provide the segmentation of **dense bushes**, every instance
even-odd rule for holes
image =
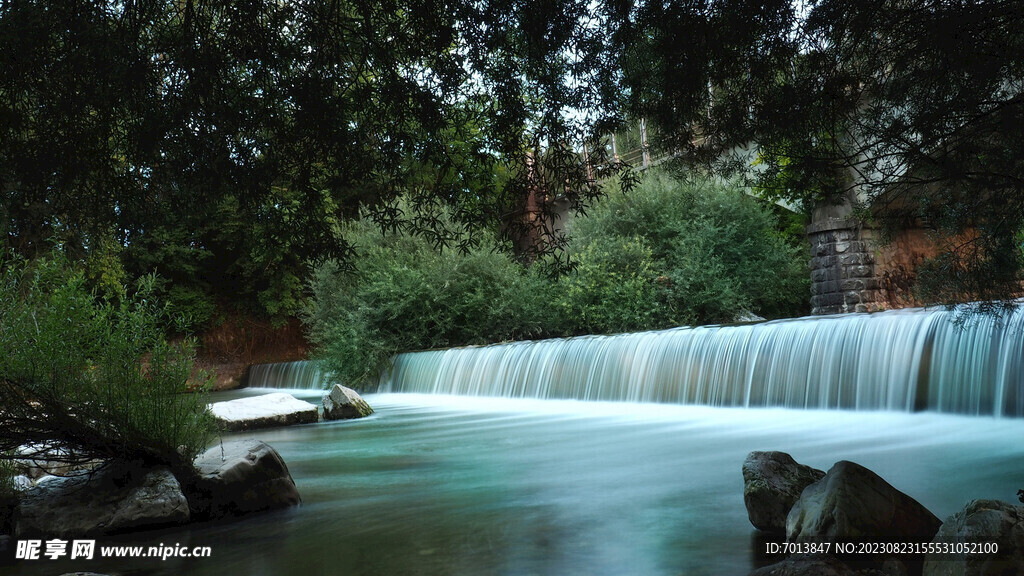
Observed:
[[[621,261],[632,245],[642,242],[649,252],[645,265],[635,264],[637,275],[645,268],[654,287],[654,301],[646,304],[649,308],[648,323],[633,328],[732,321],[739,314],[745,311],[768,317],[793,316],[804,312],[809,292],[809,274],[806,267],[807,247],[788,242],[781,227],[790,223],[779,221],[768,208],[732,184],[702,180],[682,181],[664,173],[653,173],[630,195],[615,194],[599,204],[587,218],[576,218],[572,223],[573,246],[583,271],[597,254],[607,262],[614,252]],[[613,303],[618,300],[618,293],[606,294],[599,291],[590,295],[590,301]],[[606,286],[620,289],[613,281]]]
[[[552,284],[533,272],[525,270],[505,254],[478,248],[466,253],[450,250],[438,251],[423,238],[400,234],[383,235],[369,223],[359,222],[347,232],[360,251],[354,271],[343,271],[334,263],[327,263],[316,270],[313,283],[314,303],[306,317],[312,341],[319,346],[325,366],[343,382],[360,383],[377,375],[392,354],[407,350],[455,346],[543,336],[549,334],[556,320],[552,317],[551,294]]]
[[[369,223],[359,222],[345,233],[358,246],[354,270],[344,270],[331,261],[317,268],[313,281],[314,301],[305,318],[324,365],[341,381],[358,386],[373,380],[392,354],[403,351],[496,342],[506,340],[655,329],[685,324],[728,322],[747,312],[773,317],[804,313],[808,292],[805,247],[793,245],[780,230],[789,223],[780,221],[770,210],[732,185],[702,181],[684,182],[664,174],[652,174],[630,195],[613,195],[595,207],[588,216],[575,218],[570,225],[570,254],[576,268],[556,280],[542,275],[543,266],[524,268],[506,254],[477,248],[466,253],[450,250],[438,251],[422,238],[401,234],[383,234]]]
[[[192,368],[190,348],[168,343],[163,336],[161,312],[153,302],[151,281],[142,283],[134,297],[122,288],[115,297],[100,298],[87,288],[87,279],[59,255],[30,262],[0,261],[0,349],[8,352],[0,356],[0,454],[10,458],[20,446],[33,446],[48,459],[85,460],[122,460],[169,465],[178,470],[190,470],[193,457],[208,443],[212,428],[204,394],[184,394]]]
[[[658,284],[659,273],[650,248],[643,237],[610,237],[597,237],[585,242],[575,241],[572,249],[575,268],[571,273],[559,279],[555,291],[555,304],[568,322],[555,330],[568,334],[611,333],[642,330],[670,325],[665,320],[660,300],[663,290]]]

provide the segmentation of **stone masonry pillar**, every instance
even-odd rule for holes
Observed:
[[[880,284],[876,271],[874,249],[872,241],[873,231],[851,218],[826,218],[813,219],[806,230],[811,244],[811,255],[810,262],[812,315],[854,312],[869,312],[879,310],[885,307],[880,290]]]

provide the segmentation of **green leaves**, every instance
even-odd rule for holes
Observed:
[[[393,354],[403,351],[487,343],[555,333],[559,328],[551,293],[553,286],[534,272],[528,271],[508,255],[485,248],[471,248],[467,253],[452,249],[439,250],[424,237],[398,233],[383,233],[371,223],[363,220],[345,231],[356,243],[355,270],[345,270],[335,262],[327,262],[316,269],[312,288],[315,297],[304,319],[324,365],[341,382],[351,386],[366,386],[376,379]]]
[[[776,317],[802,312],[808,290],[804,247],[790,246],[779,233],[774,215],[733,186],[703,181],[685,182],[663,174],[649,175],[629,196],[615,196],[597,204],[591,214],[571,220],[569,249],[576,267],[560,277],[545,276],[543,259],[527,269],[505,254],[477,247],[466,252],[436,249],[424,237],[398,233],[384,233],[366,221],[351,226],[345,233],[356,241],[355,270],[346,270],[333,261],[317,268],[312,288],[315,297],[304,319],[324,367],[346,385],[371,386],[394,353],[417,350],[491,343],[510,340],[647,330],[687,324],[729,321],[747,311]]]
[[[728,322],[744,311],[775,317],[800,314],[809,291],[805,261],[807,247],[790,246],[778,232],[775,217],[737,185],[696,178],[684,179],[655,171],[628,195],[615,195],[598,204],[588,217],[573,220],[571,244],[583,262],[594,259],[595,254],[604,254],[602,267],[608,271],[622,271],[626,262],[634,263],[628,277],[638,279],[647,274],[648,290],[634,289],[637,295],[658,302],[646,305],[652,312],[633,330],[695,323]],[[610,310],[617,307],[611,295],[596,301],[608,301]],[[647,252],[636,253],[637,246],[642,246]]]
[[[0,453],[11,453],[22,445],[37,445],[51,451],[64,450],[67,461],[108,460],[132,460],[169,465],[182,472],[190,469],[192,458],[207,445],[212,429],[203,394],[185,393],[192,369],[190,344],[169,344],[162,336],[161,311],[152,297],[152,278],[142,283],[133,297],[123,290],[119,300],[99,300],[87,289],[84,276],[59,255],[28,262],[7,259],[0,273],[0,346],[9,351],[0,360]]]
[[[660,327],[665,318],[658,292],[656,264],[644,238],[612,236],[585,243],[574,256],[578,264],[572,272],[557,282],[555,299],[565,318],[572,320],[561,328],[571,334],[610,333],[645,330]]]
[[[583,0],[561,0],[536,6],[503,1],[445,3],[427,0],[408,3],[252,1],[171,2],[152,0],[125,3],[38,0],[0,5],[0,227],[3,245],[29,257],[47,252],[55,241],[77,259],[100,249],[96,238],[110,238],[128,278],[155,272],[185,291],[164,296],[202,293],[209,302],[241,301],[242,306],[272,316],[294,314],[305,298],[302,287],[310,263],[351,257],[337,224],[369,210],[384,227],[414,229],[442,246],[454,238],[435,215],[444,207],[451,222],[497,230],[507,207],[526,187],[526,142],[541,143],[545,147],[569,146],[583,128],[564,111],[587,109],[598,92],[588,89],[590,70],[573,61],[605,51],[603,27],[584,24],[593,18]],[[578,205],[593,197],[597,188],[580,184],[578,157],[547,155],[544,188]],[[391,210],[399,196],[411,199],[408,213]]]
[[[950,238],[971,229],[979,234],[968,270],[992,270],[1006,241],[1024,229],[1023,9],[1011,0],[959,3],[825,0],[803,7],[791,1],[699,0],[686,3],[486,0],[383,2],[208,1],[204,2],[35,0],[0,4],[0,228],[5,246],[31,258],[59,244],[75,258],[89,258],[97,285],[116,282],[118,257],[128,279],[154,271],[215,303],[231,299],[269,315],[293,314],[305,298],[301,288],[309,264],[352,257],[338,224],[367,210],[383,228],[421,233],[437,245],[474,246],[473,234],[457,237],[444,221],[475,229],[513,231],[511,214],[535,201],[539,210],[553,212],[556,199],[571,209],[585,208],[604,192],[580,160],[580,144],[622,127],[625,118],[646,119],[658,147],[720,174],[758,162],[753,176],[767,195],[811,204],[857,193],[871,204],[879,221],[895,226],[919,218]],[[1019,274],[986,277],[973,285],[996,284],[1004,296],[1019,292]],[[589,150],[594,165],[605,165],[607,150]],[[409,211],[394,210],[403,197]],[[975,293],[966,283],[954,292]]]
[[[923,301],[952,303],[993,298],[1008,301],[1023,295],[1024,260],[1006,257],[1014,236],[1024,230],[1024,55],[1024,6],[1010,0],[953,2],[881,0],[753,3],[729,0],[710,0],[684,3],[637,2],[618,35],[620,115],[649,120],[682,159],[713,170],[718,175],[741,172],[756,182],[764,196],[796,202],[809,212],[828,203],[852,203],[868,221],[892,231],[919,226],[934,232],[938,252],[931,268],[921,271],[918,295]]]

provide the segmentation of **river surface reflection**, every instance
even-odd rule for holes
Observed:
[[[43,559],[0,566],[0,573],[20,575],[55,574],[77,570],[114,574],[265,575],[313,576],[322,574],[383,575],[743,575],[759,562],[760,545],[743,506],[741,465],[749,450],[785,450],[800,462],[825,469],[841,458],[865,465],[945,519],[972,498],[994,498],[1014,502],[1024,480],[1024,420],[915,413],[820,411],[499,399],[405,394],[366,395],[377,414],[359,421],[334,422],[226,436],[259,438],[276,447],[287,461],[304,500],[300,508],[251,517],[240,522],[202,525],[100,539],[97,544],[212,546],[212,558],[61,561]],[[316,393],[295,390],[296,395],[315,401]]]

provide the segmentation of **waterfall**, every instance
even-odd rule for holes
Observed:
[[[249,367],[247,387],[255,388],[308,389],[313,390],[325,388],[327,383],[326,374],[319,370],[313,362],[305,361],[295,361],[280,363],[256,364]]]
[[[983,315],[971,318],[962,326],[955,322],[956,313],[945,310],[911,309],[886,312],[792,319],[733,326],[688,327],[649,332],[533,341],[400,354],[381,379],[379,391],[513,397],[694,404],[721,406],[774,406],[798,408],[912,411],[922,409],[969,414],[1024,415],[1024,309],[1001,318]]]

